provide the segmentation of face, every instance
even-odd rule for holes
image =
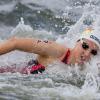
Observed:
[[[73,48],[74,56],[75,63],[79,63],[77,64],[82,65],[84,64],[84,62],[90,61],[88,60],[92,57],[90,56],[94,56],[97,55],[98,50],[98,46],[93,42],[89,40],[85,39],[78,41],[74,49]]]

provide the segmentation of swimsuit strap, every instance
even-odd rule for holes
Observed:
[[[68,58],[70,55],[70,50],[68,49],[63,59],[62,60],[63,63],[67,64],[68,62]]]

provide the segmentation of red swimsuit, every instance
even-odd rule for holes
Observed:
[[[61,61],[66,64],[68,64],[68,58],[70,55],[70,50],[68,49],[64,57]]]
[[[18,67],[16,66],[17,64],[9,66],[11,67],[7,66],[6,67],[4,66],[0,67],[0,73],[9,72],[16,73],[14,72],[19,72],[23,74],[29,74],[27,73],[34,74],[38,74],[40,72],[41,74],[44,70],[45,72],[45,66],[44,66],[40,64],[39,64],[37,60],[33,60],[29,61],[27,65],[23,67]],[[70,55],[70,50],[68,49],[64,57],[61,61],[66,64],[68,63],[68,58]]]

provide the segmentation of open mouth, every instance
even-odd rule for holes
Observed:
[[[85,60],[84,56],[81,56],[78,63],[81,65],[83,65],[85,61]]]

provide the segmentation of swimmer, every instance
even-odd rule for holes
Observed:
[[[100,50],[100,33],[96,33],[93,29],[93,31],[89,29],[88,29],[86,30],[85,30],[79,39],[76,43],[74,47],[75,48],[70,48],[63,45],[57,43],[53,41],[46,41],[38,39],[28,38],[19,38],[15,37],[7,40],[4,42],[0,44],[0,55],[8,53],[12,51],[17,50],[25,52],[37,54],[38,55],[36,60],[33,60],[28,63],[29,66],[32,66],[30,67],[26,67],[24,68],[20,71],[19,72],[26,74],[30,73],[33,74],[38,74],[38,72],[42,73],[46,68],[48,65],[48,64],[52,63],[57,60],[69,65],[73,65],[77,63],[79,66],[84,65],[84,63],[89,61],[91,57],[95,56],[97,55],[99,50]],[[12,72],[16,72],[15,71],[11,69],[10,71]],[[6,72],[4,71],[6,70],[2,71],[2,67],[0,72]]]

